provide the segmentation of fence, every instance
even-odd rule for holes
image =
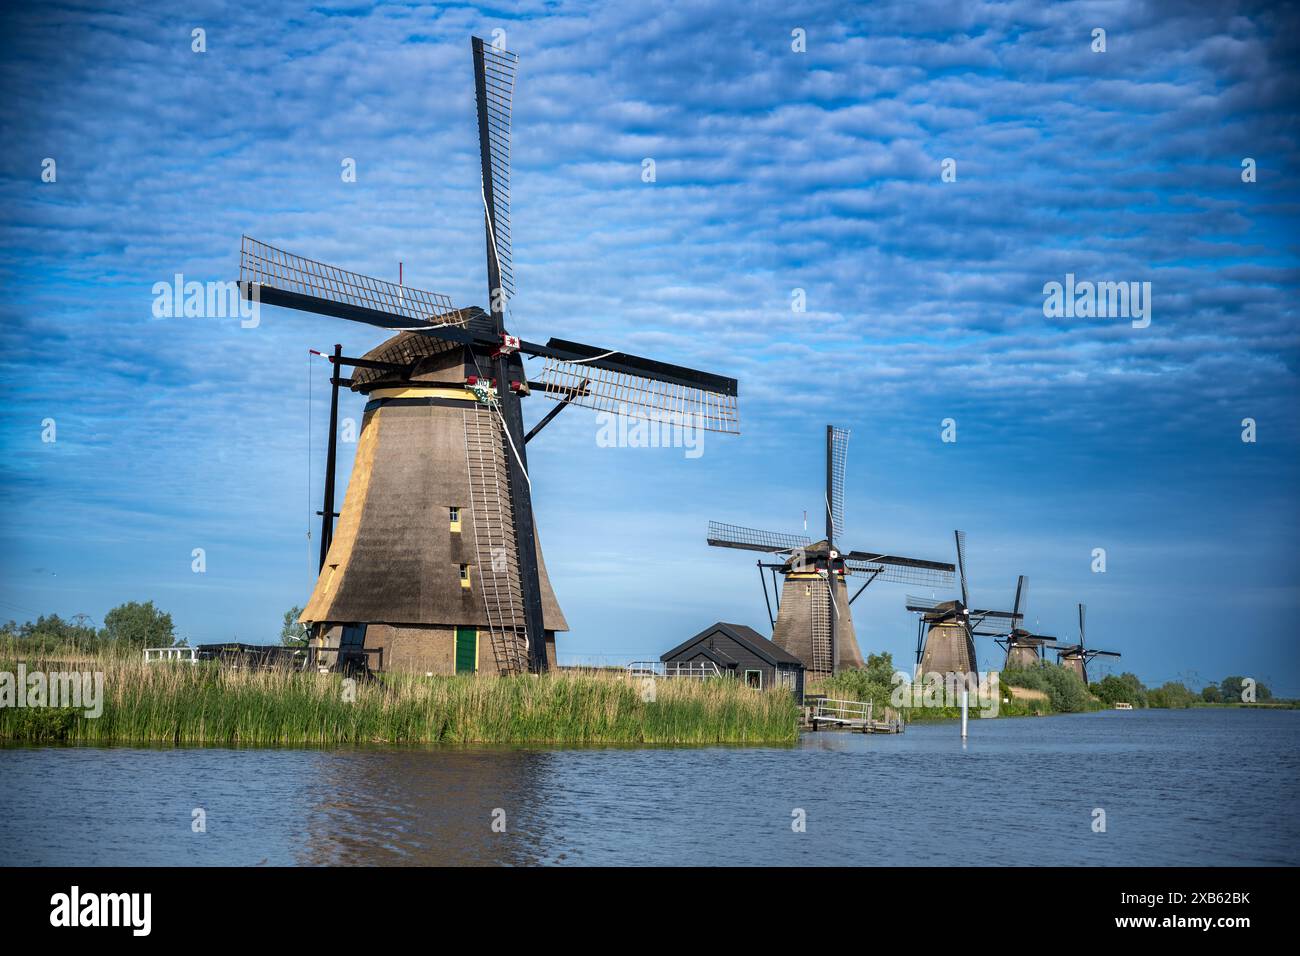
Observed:
[[[635,678],[691,678],[700,680],[733,676],[730,671],[724,672],[713,662],[675,662],[667,663],[659,661],[635,661],[627,665],[626,671],[629,676]]]

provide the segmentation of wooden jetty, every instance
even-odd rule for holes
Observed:
[[[804,710],[805,725],[815,731],[828,730],[844,730],[863,733],[903,733],[904,725],[900,717],[887,708],[883,719],[876,719],[873,714],[873,702],[863,702],[819,697],[809,699],[809,706]]]

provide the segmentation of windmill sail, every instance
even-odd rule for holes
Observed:
[[[736,380],[613,351],[602,351],[590,346],[553,339],[547,345],[547,359],[540,378],[533,384],[540,385],[548,397],[605,412],[718,432],[739,434]]]
[[[733,548],[771,553],[791,552],[811,545],[811,541],[807,536],[791,535],[754,529],[711,521],[708,528],[707,543],[712,546]]]
[[[258,302],[359,321],[386,328],[464,326],[469,314],[456,308],[450,298],[442,294],[412,288],[352,272],[276,248],[244,235],[241,242],[240,287],[246,299],[258,295]]]
[[[511,213],[510,209],[511,163],[510,159],[512,106],[518,57],[512,52],[489,45],[477,37],[472,40],[476,85],[480,118],[480,145],[487,173],[482,184],[485,211],[489,227],[491,246],[495,255],[500,288],[507,299],[513,298],[515,290],[513,273]]]
[[[844,533],[844,518],[843,520],[845,475],[847,455],[847,445],[851,432],[847,429],[831,426],[829,448],[828,500],[827,504],[830,514],[833,541],[840,541]]]
[[[875,573],[875,580],[921,586],[944,588],[951,587],[954,579],[952,565],[897,556],[854,551],[846,555],[845,564],[854,573]]]
[[[955,532],[958,570],[960,579],[961,596],[962,606],[968,606],[969,601],[966,576],[965,553],[965,533],[959,530]]]

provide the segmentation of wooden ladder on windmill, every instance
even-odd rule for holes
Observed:
[[[814,592],[812,599],[812,671],[828,675],[834,671],[832,656],[830,628],[830,613],[827,594],[823,593],[830,583],[826,579],[818,578],[812,585]]]
[[[528,667],[528,643],[507,470],[504,466],[504,425],[498,423],[496,411],[487,404],[464,412],[465,436],[478,578],[483,596],[492,648],[502,674],[525,673]]]

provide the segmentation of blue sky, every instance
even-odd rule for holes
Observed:
[[[328,393],[309,347],[360,354],[383,339],[377,329],[268,307],[252,330],[231,319],[153,319],[154,282],[236,278],[241,233],[363,273],[395,279],[481,305],[485,281],[469,39],[500,28],[521,58],[515,117],[515,331],[534,339],[554,335],[734,375],[741,381],[742,437],[710,436],[697,460],[672,449],[598,448],[595,414],[569,409],[529,447],[535,501],[552,579],[573,629],[560,650],[572,657],[651,658],[718,618],[768,628],[752,558],[703,544],[709,518],[790,532],[819,507],[824,424],[851,428],[845,544],[949,560],[953,528],[966,530],[975,601],[1008,604],[1018,573],[1030,577],[1030,615],[1042,631],[1072,637],[1078,600],[1089,604],[1089,637],[1149,681],[1248,674],[1300,695],[1300,655],[1288,622],[1298,614],[1297,129],[1296,15],[1264,5],[1075,3],[679,3],[669,9],[556,2],[494,7],[425,5],[128,5],[120,13],[60,2],[10,13],[1,37],[0,363],[0,618],[102,613],[124,599],[156,600],[190,640],[275,640],[283,610],[306,601],[314,565],[307,513],[319,507]],[[1152,323],[1044,317],[1042,286],[1069,273],[1091,280],[1152,282]],[[874,585],[854,606],[861,645],[910,662],[914,636],[901,585]],[[191,573],[191,549],[206,549],[207,573]],[[942,419],[956,419],[958,441],[940,441]],[[44,158],[57,160],[57,183],[40,181]],[[1257,420],[1258,442],[1240,441],[1245,417]],[[1242,158],[1256,159],[1257,182],[1242,183]],[[361,401],[346,395],[341,415],[360,420]],[[1089,570],[1096,547],[1107,549],[1106,574]],[[206,30],[207,53],[191,52],[193,28]],[[956,159],[957,181],[941,182],[943,159]],[[43,419],[57,422],[57,442],[41,442]],[[1106,29],[1106,52],[1091,51],[1093,28]],[[531,423],[551,407],[538,398],[524,412]],[[793,289],[806,290],[807,312],[791,311]],[[342,182],[343,159],[356,160],[357,182]],[[806,31],[806,53],[792,51],[792,30]],[[656,182],[641,179],[645,157],[656,160]],[[354,446],[340,446],[345,477]]]

